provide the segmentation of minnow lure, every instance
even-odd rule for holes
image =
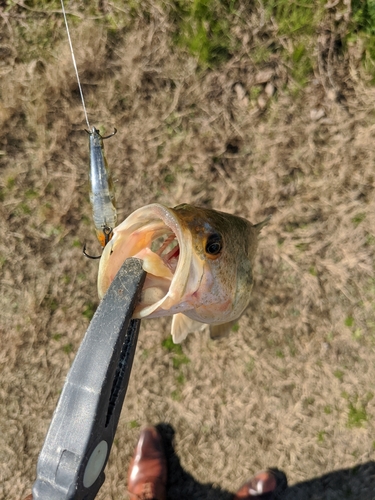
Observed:
[[[90,163],[90,199],[92,207],[94,224],[98,240],[103,247],[109,242],[113,234],[113,230],[116,225],[117,217],[117,213],[115,205],[115,198],[112,177],[109,171],[108,164],[104,153],[103,140],[113,136],[117,132],[116,128],[113,134],[103,137],[97,129],[93,127],[91,132],[85,130],[89,135]]]

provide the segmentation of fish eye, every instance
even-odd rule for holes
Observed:
[[[205,250],[207,254],[215,256],[219,254],[221,252],[223,244],[222,243],[222,238],[220,234],[214,233],[209,236],[207,240]]]

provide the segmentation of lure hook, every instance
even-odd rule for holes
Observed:
[[[113,234],[113,230],[111,227],[104,225],[102,229],[102,230],[104,237],[104,246],[108,245],[107,244],[111,239]],[[89,255],[86,251],[86,244],[85,242],[83,249],[83,253],[87,258],[94,259],[100,259],[101,255],[97,256],[93,256]]]
[[[97,256],[93,256],[89,255],[86,251],[86,242],[83,247],[83,253],[85,257],[92,259],[100,259],[101,257],[101,255]]]
[[[114,126],[114,132],[109,135],[104,137],[100,135],[99,131],[96,128],[95,130],[96,132],[100,137],[103,140],[107,139],[113,136],[117,133],[117,130]],[[86,129],[84,129],[87,134],[92,135],[92,134],[93,133]]]

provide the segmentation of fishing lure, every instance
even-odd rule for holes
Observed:
[[[89,135],[90,167],[90,199],[92,207],[94,224],[98,240],[103,248],[110,241],[117,219],[117,213],[115,205],[115,200],[113,184],[107,161],[104,153],[103,140],[108,138],[116,134],[117,130],[108,136],[102,137],[99,131],[95,127],[91,127],[89,122],[82,90],[69,30],[63,0],[61,0],[62,9],[72,58],[86,120],[89,130],[85,130]],[[102,256],[92,256],[86,253],[86,245],[84,245],[83,252],[85,256],[94,259],[98,259]]]
[[[113,234],[113,230],[116,225],[117,217],[117,213],[115,205],[115,198],[112,178],[104,152],[103,141],[104,140],[116,134],[117,130],[115,129],[114,133],[104,138],[94,126],[91,131],[85,130],[89,135],[90,163],[90,199],[92,207],[94,224],[98,240],[103,247],[109,242]],[[84,254],[89,257],[92,257],[86,253],[84,248]]]

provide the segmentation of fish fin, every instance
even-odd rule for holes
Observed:
[[[263,227],[266,226],[271,219],[272,218],[272,214],[268,216],[263,221],[254,225],[254,228],[257,229],[258,232],[260,232]]]
[[[217,325],[210,325],[209,328],[210,334],[210,338],[213,340],[217,340],[226,337],[231,333],[233,325],[235,325],[238,321],[238,319],[229,322]]]
[[[173,315],[171,332],[174,344],[180,344],[187,336],[190,333],[203,329],[205,326],[205,324],[191,319],[182,313],[177,314]]]

